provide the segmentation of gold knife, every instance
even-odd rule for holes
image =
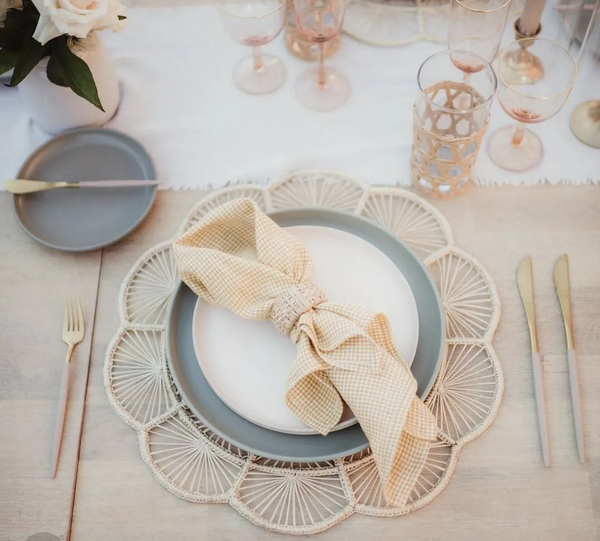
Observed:
[[[554,282],[562,313],[565,327],[571,396],[575,430],[579,459],[581,463],[585,463],[585,453],[583,433],[583,421],[580,392],[577,358],[574,340],[570,293],[569,276],[569,267],[567,254],[563,254],[558,260],[554,269]]]
[[[24,179],[8,179],[3,182],[4,188],[9,192],[15,194],[27,194],[57,189],[71,188],[92,188],[96,189],[107,188],[135,187],[148,186],[157,186],[160,182],[156,180],[109,180],[87,181],[68,182],[64,181],[52,182]]]
[[[545,395],[543,379],[543,359],[539,351],[539,345],[535,312],[535,308],[531,257],[529,256],[520,263],[517,273],[517,281],[520,294],[524,307],[527,319],[529,329],[531,344],[531,358],[532,364],[534,389],[540,436],[543,461],[546,467],[550,467],[550,455],[549,434],[547,418]]]

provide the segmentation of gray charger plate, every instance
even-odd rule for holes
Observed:
[[[272,431],[254,424],[240,416],[223,403],[209,385],[200,368],[194,351],[192,323],[197,297],[184,283],[180,283],[169,306],[167,317],[166,350],[169,368],[174,381],[185,403],[204,425],[230,443],[244,450],[260,456],[286,462],[318,462],[336,459],[367,449],[368,441],[360,426],[356,425],[327,435],[293,435]],[[418,383],[418,395],[422,398],[427,396],[434,383],[442,363],[445,344],[444,320],[441,303],[436,287],[422,263],[398,238],[371,222],[351,214],[318,208],[304,208],[274,212],[269,215],[279,226],[314,225],[335,228],[356,235],[369,242],[388,256],[403,273],[413,292],[418,309],[420,333],[415,357],[411,369]]]
[[[90,189],[61,189],[13,197],[13,208],[18,222],[30,236],[45,246],[62,251],[79,252],[97,249],[118,241],[139,225],[151,208],[156,195],[157,186]],[[18,173],[17,178],[48,181],[141,180],[155,180],[156,176],[154,165],[146,150],[135,140],[119,132],[106,129],[78,129],[57,136],[36,150],[27,160]]]

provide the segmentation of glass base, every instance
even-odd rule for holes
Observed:
[[[334,110],[342,106],[348,99],[351,93],[351,88],[348,79],[340,72],[336,68],[325,67],[325,84],[319,85],[319,66],[307,70],[297,79],[295,87],[296,95],[299,102],[306,107],[313,110],[321,112],[325,112]]]
[[[503,77],[506,82],[512,85],[532,84],[540,80],[544,75],[544,67],[541,59],[534,54],[528,51],[527,48],[521,48],[510,52],[504,57],[504,64],[502,68]]]
[[[531,169],[535,167],[541,162],[543,155],[543,148],[541,140],[531,131],[527,129],[522,129],[515,126],[506,126],[495,131],[489,136],[487,144],[487,150],[490,157],[498,166],[506,170],[513,171],[523,171]]]
[[[234,83],[242,90],[250,94],[267,94],[273,92],[282,86],[286,78],[286,72],[283,63],[277,58],[271,55],[265,54],[261,54],[258,60],[255,56],[250,56],[243,59],[235,66],[233,74]]]
[[[594,100],[581,103],[573,110],[570,119],[570,127],[573,133],[579,140],[588,145],[596,148],[600,148],[600,100]]]

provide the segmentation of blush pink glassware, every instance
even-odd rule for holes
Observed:
[[[498,98],[503,109],[510,117],[518,121],[517,125],[502,127],[489,136],[487,148],[491,159],[502,168],[512,171],[523,171],[535,167],[541,162],[543,155],[543,146],[539,137],[524,125],[539,123],[552,117],[558,113],[568,98],[577,78],[577,63],[571,54],[558,43],[544,38],[527,38],[514,42],[504,49],[498,59],[497,72],[499,81]],[[541,76],[533,80],[514,78],[515,63],[519,61],[519,53],[526,48],[528,55],[534,55],[538,61]]]
[[[333,110],[342,106],[350,96],[351,90],[349,82],[345,75],[334,68],[324,64],[325,50],[325,44],[340,34],[344,20],[345,8],[344,0],[294,0],[297,27],[302,36],[308,40],[318,45],[318,66],[306,70],[298,79],[295,86],[296,95],[299,102],[309,109],[324,112]]]
[[[266,94],[274,91],[281,87],[285,81],[286,73],[282,61],[273,55],[261,53],[261,47],[276,38],[284,27],[287,4],[287,0],[264,0],[254,1],[218,0],[218,5],[223,26],[230,36],[239,43],[252,47],[253,54],[241,60],[234,68],[233,79],[236,85],[242,90],[251,94]]]
[[[512,0],[452,0],[451,13],[448,34],[448,49],[453,50],[459,50],[474,53],[489,63],[493,62],[500,46]],[[484,68],[481,63],[469,64],[464,62],[465,57],[453,60],[458,68],[465,73],[467,79],[469,74]]]

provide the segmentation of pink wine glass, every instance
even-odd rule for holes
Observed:
[[[298,100],[306,107],[313,110],[325,112],[340,108],[350,96],[351,90],[348,79],[335,68],[324,65],[324,51],[325,43],[330,41],[340,34],[344,20],[345,8],[344,0],[294,0],[294,5],[298,30],[307,40],[318,45],[318,66],[308,69],[298,78],[295,88]]]
[[[448,33],[448,49],[472,52],[491,64],[494,60],[498,51],[505,28],[512,0],[452,0],[451,14]],[[466,62],[464,58],[453,59],[456,66],[464,72],[466,77],[471,73],[484,69],[484,65],[476,61],[472,63]]]
[[[282,61],[271,55],[261,53],[261,47],[275,39],[284,27],[286,14],[287,0],[265,0],[241,2],[234,0],[218,0],[218,5],[223,26],[230,36],[243,45],[251,46],[253,51],[252,55],[241,60],[234,69],[233,78],[236,85],[245,92],[252,94],[266,94],[276,90],[285,83],[286,73]]]
[[[502,168],[512,171],[523,171],[533,168],[541,162],[543,155],[543,146],[539,137],[524,125],[539,123],[552,117],[558,113],[568,98],[577,78],[577,63],[573,57],[566,49],[556,42],[541,38],[527,38],[514,42],[503,50],[498,60],[497,69],[499,82],[498,99],[505,112],[512,118],[518,121],[517,125],[501,127],[488,137],[488,153],[493,161]],[[539,60],[541,69],[540,76],[535,81],[514,76],[515,63],[519,63],[520,53],[526,48],[529,54],[535,55]]]

